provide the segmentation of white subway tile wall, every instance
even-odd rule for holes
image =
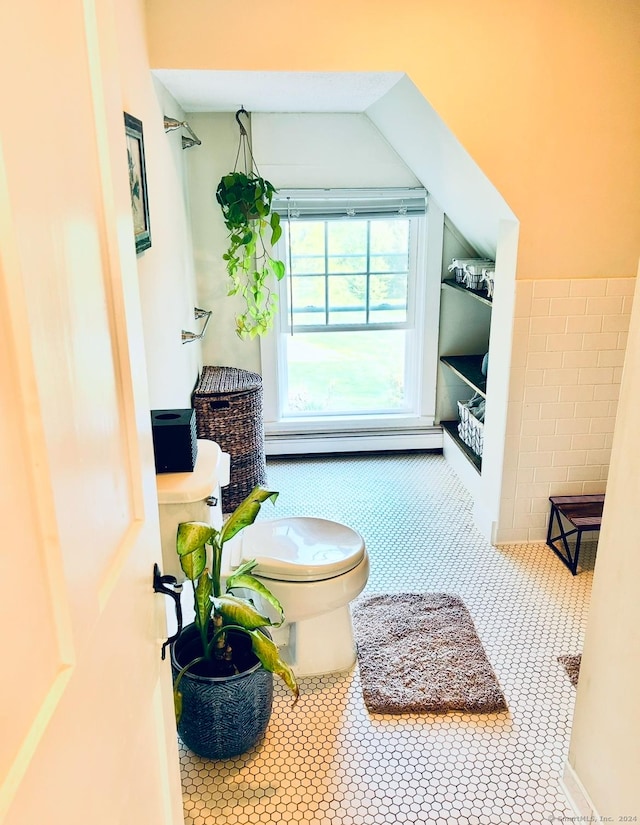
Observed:
[[[504,483],[497,543],[544,541],[551,495],[605,493],[613,433],[635,278],[599,278],[529,281],[517,281]]]

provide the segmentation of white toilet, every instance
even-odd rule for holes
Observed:
[[[228,573],[245,561],[255,559],[259,562],[253,572],[278,599],[284,608],[286,622],[279,628],[271,629],[272,635],[282,655],[299,677],[332,673],[348,670],[355,663],[356,653],[349,603],[359,595],[367,583],[369,572],[369,561],[363,538],[354,530],[340,523],[312,517],[291,517],[253,523],[225,545],[223,569]],[[265,605],[257,605],[263,610],[270,612]]]

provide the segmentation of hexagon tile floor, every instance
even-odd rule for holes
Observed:
[[[233,825],[279,823],[362,825],[425,823],[479,825],[559,822],[574,815],[558,787],[567,755],[575,692],[557,656],[581,652],[593,574],[588,568],[576,577],[542,544],[493,547],[473,527],[470,498],[440,454],[409,454],[268,460],[268,486],[281,492],[274,509],[267,503],[261,516],[312,515],[343,521],[363,533],[371,559],[371,577],[363,595],[378,592],[451,592],[463,597],[506,696],[509,712],[489,715],[369,715],[363,704],[357,666],[349,673],[302,680],[300,702],[292,709],[289,695],[277,685],[272,719],[263,742],[251,752],[233,760],[217,762],[200,759],[180,746],[186,825]]]

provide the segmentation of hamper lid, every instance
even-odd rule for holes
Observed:
[[[221,394],[252,391],[262,387],[262,379],[259,374],[238,368],[219,366],[204,366],[200,378],[194,392],[194,396],[213,394]]]

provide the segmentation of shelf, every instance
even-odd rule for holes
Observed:
[[[461,355],[459,356],[441,356],[440,361],[450,368],[452,371],[477,393],[486,398],[486,376],[482,374],[481,367],[484,355]]]
[[[481,370],[484,354],[470,354],[468,355],[449,355],[440,357],[440,361],[447,367],[473,391],[486,399],[486,377]],[[458,433],[459,421],[440,421],[443,430],[477,472],[481,474],[482,466],[482,458],[474,453],[472,449],[462,441]],[[491,308],[492,302],[485,290],[470,289],[452,279],[446,279],[442,281],[442,289],[453,290],[468,296],[471,300]],[[486,324],[490,319],[490,315],[484,311],[476,310],[473,314],[481,324]]]
[[[440,421],[442,427],[452,439],[463,454],[479,473],[481,472],[482,462],[482,458],[474,453],[460,438],[458,432],[458,421]]]
[[[480,302],[488,306],[492,307],[492,299],[488,298],[485,290],[478,290],[470,289],[452,279],[446,279],[442,281],[442,285],[469,295],[476,299]]]

